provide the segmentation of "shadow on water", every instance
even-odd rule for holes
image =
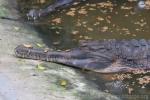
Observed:
[[[140,0],[108,0],[110,1],[102,0],[89,0],[89,1],[79,5],[75,6],[67,7],[69,8],[59,10],[44,17],[39,19],[37,23],[44,23],[42,24],[35,24],[35,28],[39,33],[39,35],[48,46],[52,48],[61,49],[67,49],[72,48],[77,46],[80,40],[89,40],[112,39],[131,39],[133,38],[138,39],[142,38],[146,39],[150,39],[150,10],[146,8],[141,7],[138,5]],[[107,75],[88,72],[84,72],[82,73],[87,80],[91,81],[98,85],[100,90],[112,93],[117,95],[123,99],[128,100],[148,100],[147,98],[150,94],[150,86],[145,84],[145,85],[139,83],[138,79],[145,76],[149,76],[149,73],[145,74],[111,74]],[[39,7],[44,8],[55,0],[18,0],[19,4],[19,9],[22,14],[26,14],[30,9],[34,8],[38,9]],[[126,78],[123,80],[121,79],[113,80],[112,76],[118,77],[122,75]],[[127,95],[131,93],[133,95]],[[130,78],[126,77],[129,75]]]

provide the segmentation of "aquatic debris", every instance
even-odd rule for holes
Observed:
[[[74,15],[75,17],[76,8],[70,8],[70,11],[69,11],[65,14],[73,17]]]
[[[126,10],[130,10],[134,7],[131,7],[121,6],[121,9]]]
[[[127,0],[130,2],[136,2],[138,0]]]
[[[29,44],[24,44],[22,45],[28,48],[32,48],[33,46]]]
[[[90,11],[97,10],[94,8],[89,8]]]
[[[114,80],[118,80],[131,79],[132,78],[131,74],[117,74],[113,75],[112,79]]]
[[[134,89],[130,87],[128,87],[128,94],[131,94],[132,93]]]
[[[55,24],[59,24],[63,22],[62,21],[61,18],[56,18],[51,21],[55,23]]]
[[[88,13],[86,10],[87,9],[81,9],[77,12],[80,14],[83,14],[84,15]]]
[[[102,27],[100,31],[102,32],[106,32],[108,30],[108,26],[103,26],[105,27]]]
[[[145,3],[146,6],[145,9],[150,9],[150,0],[146,0]]]
[[[141,78],[139,78],[137,79],[139,84],[144,85],[145,84],[149,84],[150,82],[150,76],[145,76]]]
[[[88,27],[87,30],[89,31],[93,31],[95,29]]]
[[[91,40],[92,38],[88,36],[84,36],[84,39],[87,40]]]
[[[70,10],[75,11],[77,9],[75,8],[70,8]]]
[[[75,35],[79,33],[79,31],[73,31],[72,34]]]
[[[57,42],[53,42],[53,45],[59,45],[60,43],[60,41],[55,41]]]
[[[113,7],[113,6],[112,2],[108,1],[109,2],[104,2],[98,3],[96,4],[103,8]]]
[[[76,25],[77,27],[78,25],[78,27],[82,25],[81,22],[78,21]]]
[[[74,15],[75,17],[75,11],[70,11],[65,14],[73,17]]]
[[[98,21],[103,21],[105,19],[99,16],[96,18]]]

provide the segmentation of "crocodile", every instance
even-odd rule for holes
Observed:
[[[71,5],[72,4],[74,3],[72,2],[78,1],[82,2],[83,1],[87,1],[85,0],[56,0],[56,2],[43,9],[38,9],[40,10],[36,9],[33,9],[29,10],[29,12],[27,14],[28,19],[32,19],[35,20],[41,17],[41,16],[45,16],[52,12],[56,11],[58,8],[65,8]]]
[[[149,71],[150,67],[150,40],[141,39],[137,40],[136,39],[126,40],[117,40],[111,39],[109,40],[96,40],[80,41],[79,45],[77,48],[73,48],[69,51],[55,51],[49,50],[49,51],[38,48],[31,47],[27,47],[23,45],[20,45],[15,48],[15,54],[17,57],[31,59],[37,60],[48,61],[60,64],[63,64],[68,66],[85,70],[88,70],[100,73],[109,73],[132,72],[138,70],[144,70]]]

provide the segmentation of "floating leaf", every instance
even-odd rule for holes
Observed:
[[[83,15],[87,14],[87,11],[84,9],[82,9],[78,11],[79,14],[83,14]]]
[[[51,21],[54,22],[56,24],[60,24],[62,22],[61,18],[56,18]]]
[[[93,28],[88,27],[87,30],[89,31],[93,31]]]
[[[74,15],[75,17],[75,11],[70,11],[65,14],[73,17]]]
[[[133,91],[133,88],[128,87],[130,88],[128,88],[128,92],[130,95]]]
[[[53,42],[53,45],[59,45],[60,43],[60,41],[55,41],[57,42]]]
[[[92,11],[97,9],[93,8],[89,8],[89,10],[90,10]]]
[[[74,35],[76,35],[80,32],[78,31],[73,31],[72,34]]]
[[[96,18],[98,21],[103,21],[105,19],[99,16]]]

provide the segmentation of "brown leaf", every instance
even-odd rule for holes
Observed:
[[[51,21],[57,24],[60,24],[62,22],[61,18],[56,18]]]

